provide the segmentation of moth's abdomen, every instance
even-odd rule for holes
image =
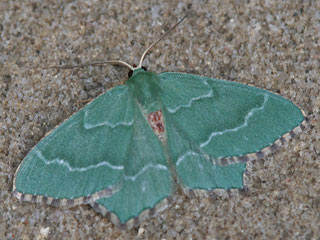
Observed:
[[[149,113],[147,119],[148,117],[148,122],[151,127],[152,128],[154,132],[160,140],[162,142],[164,142],[165,127],[163,119],[163,115],[161,110],[160,110],[153,112]]]

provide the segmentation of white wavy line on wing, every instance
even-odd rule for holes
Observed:
[[[160,170],[168,170],[166,166],[161,164],[155,164],[157,165],[152,164],[148,164],[144,166],[136,175],[130,176],[125,176],[125,180],[130,181],[134,181],[142,174],[150,168],[152,168]]]
[[[189,155],[194,155],[192,156],[196,155],[200,155],[198,153],[191,151],[189,151],[187,152],[178,158],[177,163],[176,161],[176,166],[178,166],[182,163],[181,162],[185,160],[185,158]]]
[[[202,148],[209,144],[214,136],[221,135],[222,135],[229,132],[235,132],[242,128],[246,127],[248,124],[248,122],[251,117],[255,112],[260,111],[264,109],[269,98],[269,95],[265,94],[264,95],[264,101],[262,105],[262,106],[254,108],[246,115],[244,123],[241,125],[231,129],[227,129],[222,131],[216,132],[211,133],[207,141],[204,142],[200,144],[200,148]]]
[[[91,124],[86,122],[86,120],[88,117],[88,111],[85,111],[84,114],[84,128],[87,129],[91,129],[97,127],[103,126],[107,126],[113,128],[114,128],[121,125],[128,126],[134,125],[133,124],[134,121],[133,118],[129,121],[122,121],[115,123],[113,123],[106,121],[95,124]],[[124,91],[119,94],[118,95],[117,100],[114,104],[114,107],[119,102],[122,96],[123,95],[128,93],[128,88],[126,88],[125,91]],[[129,108],[129,103],[128,105],[129,98],[127,98],[127,103],[126,112],[125,116],[127,116]]]
[[[213,95],[213,93],[211,89],[208,93],[209,94],[199,96],[197,97],[191,98],[189,102],[186,104],[184,104],[172,109],[173,108],[167,108],[167,109],[170,113],[174,113],[178,111],[180,108],[185,107],[190,107],[193,101],[194,101],[204,98],[208,97],[212,97]]]
[[[129,122],[124,121],[113,124],[107,121],[102,122],[97,124],[94,124],[84,123],[84,128],[86,129],[90,129],[101,126],[108,126],[112,128],[114,128],[121,125],[128,126],[134,125],[133,124],[133,119]],[[87,113],[88,112],[85,112],[85,118]]]
[[[66,167],[71,172],[83,172],[91,169],[98,168],[102,166],[106,166],[112,169],[117,170],[123,170],[124,168],[125,167],[121,165],[117,166],[113,165],[106,161],[101,162],[95,165],[90,165],[87,167],[77,168],[71,167],[69,163],[62,159],[54,159],[50,161],[43,156],[41,152],[38,148],[35,148],[34,150],[39,158],[47,165],[56,164]]]

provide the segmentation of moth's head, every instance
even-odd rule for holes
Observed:
[[[128,73],[128,77],[131,78],[134,72],[135,71],[141,69],[145,71],[147,71],[147,68],[143,66],[140,67],[142,68],[137,68],[137,65],[134,64],[133,66],[135,69],[134,70],[130,70]]]

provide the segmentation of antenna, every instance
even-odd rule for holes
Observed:
[[[63,69],[71,69],[84,67],[89,66],[97,66],[104,65],[110,63],[108,64],[118,65],[122,65],[127,67],[131,70],[133,71],[134,69],[134,67],[127,63],[123,61],[119,60],[108,60],[104,61],[98,62],[84,64],[78,65],[74,65],[56,66],[46,67],[43,69],[50,69],[54,68]]]
[[[145,57],[154,46],[164,38],[181,23],[182,23],[187,16],[186,14],[182,19],[181,19],[175,24],[166,32],[156,41],[149,46],[143,53],[140,60],[139,64],[137,67],[133,67],[133,66],[123,61],[119,60],[109,60],[98,62],[84,64],[71,66],[72,65],[58,66],[54,66],[43,68],[45,69],[49,69],[53,68],[60,69],[70,69],[79,68],[87,66],[97,66],[107,64],[122,65],[127,67],[131,70],[133,71],[142,67],[142,63]]]
[[[145,53],[143,53],[138,66],[137,68],[141,68],[142,67],[142,63],[144,59],[144,58],[147,54],[152,48],[153,47],[164,38],[174,29],[181,23],[182,23],[187,16],[186,14],[182,19],[181,19],[175,24],[166,32],[155,42],[150,45],[144,52]]]

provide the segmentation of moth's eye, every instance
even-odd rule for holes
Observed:
[[[130,78],[132,76],[133,72],[131,69],[128,73],[128,77]]]
[[[143,66],[141,68],[146,71],[147,71],[147,68]]]
[[[138,66],[135,64],[131,65],[135,68]]]

